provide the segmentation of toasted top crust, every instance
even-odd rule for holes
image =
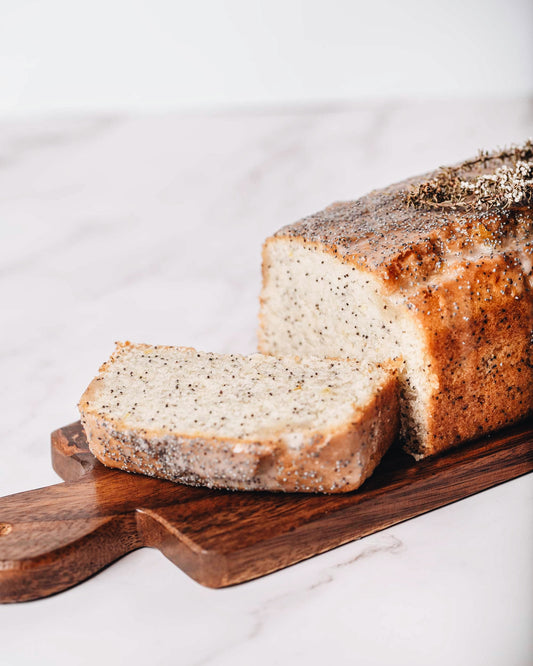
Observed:
[[[509,267],[521,265],[527,275],[531,275],[532,231],[533,209],[529,206],[516,207],[508,211],[494,210],[469,212],[459,208],[412,207],[408,205],[407,195],[411,187],[436,176],[437,171],[399,182],[383,189],[373,191],[358,200],[334,203],[322,211],[306,217],[297,223],[286,226],[276,233],[275,237],[297,237],[309,243],[319,244],[342,259],[373,272],[387,282],[387,287],[391,292],[408,290],[414,285],[438,278],[444,267],[457,260],[461,261],[499,253],[505,255],[505,262]],[[479,167],[476,172],[485,173],[489,169]]]

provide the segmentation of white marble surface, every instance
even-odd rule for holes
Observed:
[[[497,146],[533,135],[533,105],[530,100],[485,100],[435,103],[375,103],[351,107],[186,116],[56,118],[0,124],[0,272],[1,338],[0,495],[58,482],[49,461],[49,431],[76,419],[76,400],[117,339],[177,344],[222,351],[254,350],[261,240],[276,228],[337,199],[350,198],[391,181],[473,154],[480,146]],[[521,666],[533,663],[533,475],[529,475],[259,580],[216,592],[194,583],[156,551],[139,550],[78,587],[47,600],[0,607],[0,665],[29,664],[311,664]]]

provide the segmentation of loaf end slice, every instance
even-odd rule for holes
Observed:
[[[394,364],[368,365],[350,360],[265,356],[257,353],[249,356],[204,353],[188,348],[119,343],[110,359],[102,367],[81,398],[78,405],[91,452],[106,466],[193,485],[239,490],[339,493],[357,489],[371,474],[397,435],[399,419],[397,369]]]

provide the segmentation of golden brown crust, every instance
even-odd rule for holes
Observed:
[[[92,382],[82,398],[79,406],[90,449],[99,460],[107,466],[193,485],[240,490],[261,490],[334,493],[351,491],[359,487],[373,471],[394,439],[398,429],[398,396],[396,374],[392,373],[366,407],[355,410],[351,422],[341,429],[329,433],[309,434],[301,447],[290,447],[280,439],[259,442],[170,435],[159,431],[126,432],[123,424],[114,423],[87,409],[97,379]]]
[[[479,250],[502,247],[510,242],[506,250],[515,259],[520,260],[522,253],[533,254],[529,245],[520,244],[519,240],[530,240],[533,211],[528,207],[515,208],[505,212],[472,212],[431,209],[414,209],[406,206],[405,197],[410,185],[420,179],[410,179],[381,190],[376,190],[356,201],[338,202],[317,213],[279,230],[274,237],[303,239],[306,244],[319,246],[339,258],[371,271],[384,280],[391,292],[407,290],[418,283],[440,275],[449,262],[468,254],[475,255]]]
[[[438,291],[424,285],[408,299],[425,337],[427,353],[434,373],[438,378],[438,385],[428,405],[429,435],[423,455],[430,455],[516,422],[529,414],[533,407],[533,371],[531,337],[533,329],[533,301],[521,268],[501,255],[481,259],[475,262],[464,262],[460,276],[451,276],[442,282]]]

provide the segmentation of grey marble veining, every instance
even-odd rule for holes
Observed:
[[[54,118],[0,123],[0,368],[1,439],[0,490],[1,495],[58,482],[49,461],[49,432],[77,418],[76,401],[117,340],[192,345],[209,351],[254,351],[262,241],[277,228],[337,200],[353,198],[373,188],[475,153],[480,148],[507,144],[533,135],[532,100],[475,99],[437,102],[378,102],[318,109],[252,111],[223,114]],[[525,666],[533,653],[533,481],[530,475],[254,582],[217,592],[199,587],[157,553],[145,550],[129,556],[92,580],[62,595],[36,603],[0,608],[0,664],[32,664],[39,644],[39,664],[90,663],[106,658],[106,663],[203,664],[449,664]],[[51,639],[62,626],[61,641]]]

